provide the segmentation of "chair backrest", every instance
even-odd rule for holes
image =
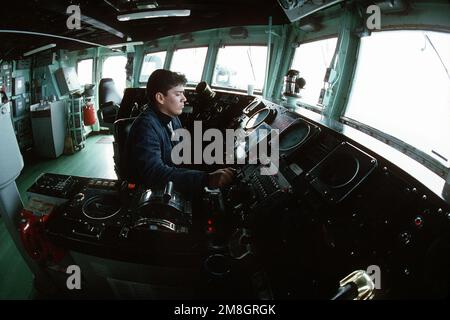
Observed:
[[[109,78],[104,78],[100,80],[98,91],[99,101],[99,108],[97,114],[99,121],[101,127],[105,127],[111,130],[115,121],[117,117],[117,113],[119,109],[119,104],[121,103],[122,99],[116,87],[113,79]]]
[[[120,105],[120,108],[117,115],[117,119],[127,118],[136,116],[140,113],[140,109],[147,103],[146,90],[145,88],[125,88],[124,95]],[[138,110],[132,110],[136,104],[138,106]]]
[[[127,142],[131,127],[133,123],[136,118],[125,118],[115,121],[113,133],[114,135],[114,141],[113,145],[114,149],[114,154],[115,170],[117,175],[120,180],[125,180],[130,182],[134,182],[130,175],[129,168],[129,149],[127,145]]]
[[[120,104],[122,100],[121,96],[118,90],[115,85],[114,80],[110,78],[104,78],[100,80],[98,91],[99,105],[100,109],[101,109],[103,105],[109,102],[111,102],[115,104]]]

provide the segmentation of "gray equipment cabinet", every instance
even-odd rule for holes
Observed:
[[[64,104],[61,100],[54,102],[46,102],[30,106],[31,112],[31,117],[34,145],[35,143],[35,151],[37,155],[48,158],[57,158],[63,153],[64,147],[64,138],[66,130],[65,111]]]
[[[73,146],[76,151],[78,151],[85,147],[85,143],[86,139],[85,136],[85,132],[83,120],[83,114],[84,98],[75,96],[70,96],[67,102],[68,107],[67,114],[67,123],[70,136],[72,140]]]

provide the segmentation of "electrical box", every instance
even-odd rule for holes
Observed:
[[[25,80],[24,76],[17,76],[16,78],[15,76],[13,83],[12,81],[13,87],[13,95],[20,95],[24,93],[25,93]]]

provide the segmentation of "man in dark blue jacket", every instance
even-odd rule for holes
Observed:
[[[175,189],[191,195],[202,191],[203,187],[216,188],[223,187],[231,183],[235,172],[231,169],[221,169],[212,173],[175,167],[171,158],[171,153],[174,143],[171,139],[174,130],[181,128],[181,123],[178,117],[182,112],[186,98],[184,94],[184,86],[187,82],[184,75],[166,70],[158,69],[152,73],[147,82],[147,96],[149,100],[149,107],[137,117],[131,128],[128,140],[129,153],[131,166],[130,170],[137,183],[141,183],[150,188],[157,187],[162,187],[169,181],[173,181]]]

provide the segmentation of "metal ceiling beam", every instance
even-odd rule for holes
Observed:
[[[90,25],[94,27],[105,31],[116,36],[121,38],[125,38],[126,36],[125,34],[110,26],[100,21],[88,16],[81,14],[81,21]]]

